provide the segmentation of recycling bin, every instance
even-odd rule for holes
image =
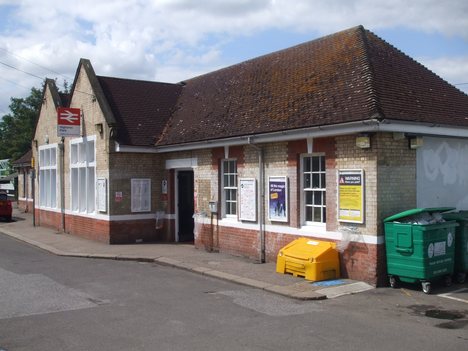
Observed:
[[[454,261],[456,228],[459,224],[454,220],[445,221],[440,214],[455,209],[450,207],[442,207],[440,208],[417,208],[399,213],[384,219],[385,238],[387,262],[387,270],[391,287],[396,288],[399,282],[416,283],[421,283],[423,292],[427,294],[431,292],[431,282],[444,278],[446,286],[450,286],[452,282],[452,276],[454,268]]]
[[[468,272],[468,211],[460,211],[458,212],[444,213],[443,218],[447,220],[456,220],[460,225],[456,228],[455,245],[454,270],[455,279],[459,283],[464,283]]]
[[[309,238],[300,238],[293,241],[281,249],[278,253],[276,271],[278,273],[288,273],[298,277],[303,277],[307,280],[314,281],[326,280],[339,278],[340,274],[339,259],[339,255],[335,243],[331,242],[313,240]]]

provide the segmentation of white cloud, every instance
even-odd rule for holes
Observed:
[[[223,44],[233,39],[271,29],[320,34],[328,34],[360,24],[371,30],[400,27],[449,36],[458,35],[468,40],[468,2],[456,0],[422,0],[410,2],[406,0],[325,0],[321,1],[295,0],[206,0],[202,1],[184,0],[80,0],[72,3],[59,0],[0,0],[0,6],[8,6],[9,29],[0,33],[0,47],[25,59],[50,68],[72,79],[80,57],[90,58],[97,74],[175,82],[213,70],[223,66]],[[5,55],[0,50],[0,57],[20,68],[35,74],[55,78],[57,74],[40,69],[24,60]],[[10,78],[27,86],[40,85],[36,79],[10,71]],[[0,79],[0,113],[8,105],[5,95],[5,82]],[[467,79],[467,71],[450,72],[448,68],[437,71],[445,77],[461,75]],[[0,75],[4,76],[5,67],[0,67]],[[15,87],[10,94],[18,92]],[[445,67],[442,62],[437,67]]]

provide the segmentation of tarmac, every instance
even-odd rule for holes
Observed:
[[[123,245],[111,245],[86,239],[54,230],[43,226],[33,226],[32,214],[22,212],[14,208],[13,221],[9,223],[0,222],[0,232],[18,240],[29,244],[59,256],[151,262],[158,264],[185,270],[195,273],[244,285],[299,300],[319,300],[357,293],[375,288],[367,283],[347,279],[319,282],[311,282],[304,279],[287,274],[276,273],[276,263],[258,263],[250,259],[217,252],[210,252],[196,248],[191,244],[167,243],[147,243]]]

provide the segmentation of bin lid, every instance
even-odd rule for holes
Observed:
[[[452,207],[435,207],[433,208],[417,208],[408,210],[391,216],[384,219],[384,222],[390,222],[405,218],[406,217],[412,216],[423,213],[445,212],[454,210],[456,208]]]
[[[463,220],[468,221],[468,211],[461,211],[457,212],[443,213],[443,218],[447,220]]]
[[[336,244],[332,242],[321,241],[308,238],[298,238],[287,245],[280,250],[285,256],[294,257],[303,260],[307,260],[312,257],[313,258],[318,258],[329,250],[335,250]]]

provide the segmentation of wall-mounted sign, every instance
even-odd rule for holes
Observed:
[[[57,109],[57,134],[59,137],[66,136],[81,136],[81,112],[79,108],[67,108],[61,107]]]
[[[273,221],[288,222],[288,196],[287,181],[287,177],[269,177],[268,192],[268,206],[269,220]]]
[[[107,182],[105,178],[98,178],[97,181],[97,199],[98,203],[97,205],[98,211],[102,212],[106,212],[107,210]]]
[[[256,180],[253,178],[241,178],[239,181],[239,219],[247,221],[256,221],[257,205],[257,199]]]
[[[338,216],[338,220],[344,222],[364,223],[364,177],[363,170],[338,170],[338,199],[339,203]]]
[[[123,197],[122,192],[115,192],[115,202],[122,202]]]

